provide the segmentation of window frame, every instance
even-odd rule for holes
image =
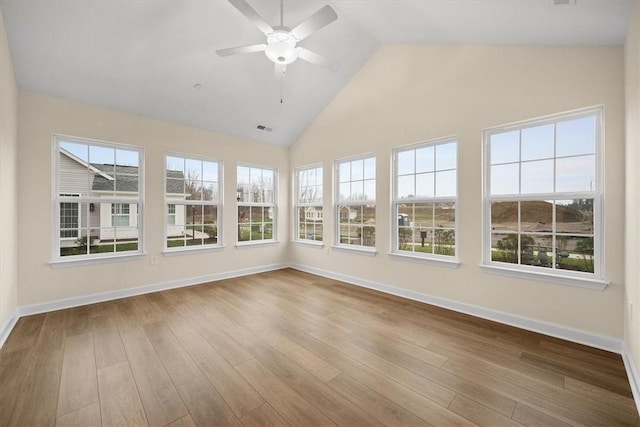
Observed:
[[[205,251],[218,250],[223,249],[223,211],[224,189],[223,181],[224,173],[222,160],[211,157],[182,153],[165,151],[163,158],[163,229],[163,255],[170,255]],[[167,157],[181,158],[185,162],[189,160],[204,162],[217,163],[218,167],[218,174],[217,178],[218,190],[218,200],[187,200],[169,199],[167,196]],[[176,226],[175,222],[177,217],[177,206],[185,206],[185,210],[187,205],[210,206],[215,206],[217,210],[217,242],[214,244],[207,244],[188,246],[189,245],[170,247],[168,245],[168,226]],[[169,224],[169,206],[174,205],[174,224]],[[209,182],[201,178],[200,182]],[[182,179],[186,182],[188,178],[184,177]],[[186,228],[186,213],[184,227]]]
[[[439,264],[459,265],[459,171],[459,141],[457,135],[449,136],[420,142],[395,148],[392,151],[392,183],[391,206],[391,246],[390,255],[399,259],[407,259]],[[453,203],[455,207],[454,242],[454,255],[449,255],[411,251],[403,251],[398,248],[398,206],[400,200],[404,200],[408,203],[414,204],[429,203],[433,204],[440,203]],[[406,199],[399,199],[398,193],[398,154],[405,151],[417,150],[426,147],[434,147],[434,178],[437,171],[455,171],[456,179],[455,196],[448,196],[438,197],[435,192],[436,181],[434,179],[434,197],[429,197]],[[437,146],[443,145],[455,143],[456,159],[455,169],[436,169],[435,163],[437,158],[435,154]],[[418,173],[414,170],[413,177]],[[432,228],[436,232],[435,224]]]
[[[89,138],[71,136],[63,134],[53,134],[51,140],[52,167],[51,192],[52,223],[51,258],[49,263],[52,267],[82,265],[99,263],[124,261],[144,257],[145,239],[144,217],[145,203],[145,152],[143,147]],[[63,142],[79,144],[116,150],[123,150],[137,152],[138,156],[138,190],[136,199],[113,196],[102,197],[74,195],[78,193],[60,191],[60,174],[61,170],[60,159],[60,149]],[[137,205],[137,219],[135,227],[137,231],[137,249],[133,251],[89,253],[80,255],[66,256],[60,256],[61,240],[71,240],[71,238],[60,238],[60,209],[61,203],[78,203],[78,225],[80,238],[82,226],[81,206],[84,202],[87,206],[87,216],[90,212],[89,205],[95,205],[120,203]],[[87,230],[91,229],[90,221],[87,221]]]
[[[293,241],[299,243],[314,245],[324,245],[325,228],[324,215],[325,217],[324,206],[324,197],[325,193],[324,188],[324,168],[322,163],[317,163],[311,165],[301,166],[294,169],[294,187],[293,191],[294,199],[294,211],[293,209],[294,218]],[[305,208],[316,208],[321,207],[323,219],[321,223],[322,229],[322,240],[318,240],[305,238],[301,238],[299,234],[300,218],[299,210]],[[314,170],[319,168],[321,181],[320,185],[322,189],[322,197],[320,201],[308,202],[300,202],[299,185],[300,173],[304,171]]]
[[[482,236],[483,242],[482,267],[487,271],[510,276],[523,277],[555,283],[601,290],[607,286],[605,279],[603,202],[604,198],[604,155],[603,151],[604,141],[604,106],[595,106],[512,123],[483,130],[483,229]],[[491,195],[491,136],[512,131],[516,131],[579,119],[586,117],[595,117],[595,145],[594,149],[595,163],[594,189],[590,191],[581,191],[521,194]],[[491,203],[507,201],[514,202],[549,201],[575,200],[577,199],[593,199],[593,273],[552,268],[544,268],[528,265],[495,261],[491,260],[491,236],[492,232],[491,219]],[[553,240],[550,258],[554,260],[556,248],[555,240],[557,232],[556,210],[552,207],[552,231],[538,234],[551,234]],[[549,159],[554,160],[553,182],[555,187],[556,173],[555,160],[559,159],[589,155],[585,154],[566,156],[557,156],[555,150],[557,142],[554,126],[554,156]],[[516,164],[520,165],[530,160],[523,161],[521,151]],[[529,234],[519,229],[512,233],[518,236]],[[521,167],[519,167],[519,181],[522,175]],[[520,147],[523,142],[520,135]]]
[[[236,225],[235,229],[236,239],[236,248],[261,245],[267,245],[279,243],[277,236],[278,226],[278,186],[279,174],[278,167],[245,162],[237,162],[236,167],[236,192],[239,187],[238,176],[238,170],[240,167],[253,168],[264,170],[269,170],[273,172],[273,203],[259,202],[243,202],[236,197],[236,207],[235,211]],[[254,207],[272,208],[272,239],[248,240],[239,240],[239,228],[240,224],[239,217],[239,210],[241,206],[246,206],[250,209]],[[263,224],[265,223],[263,215]]]
[[[334,177],[333,193],[334,201],[332,212],[334,219],[333,235],[334,241],[332,248],[339,251],[345,251],[373,255],[377,254],[376,248],[378,228],[377,223],[373,226],[375,233],[374,246],[346,244],[340,242],[340,217],[339,206],[363,206],[370,205],[371,200],[351,202],[340,202],[340,164],[361,160],[373,159],[375,166],[375,193],[376,197],[373,201],[375,216],[377,222],[377,208],[378,204],[377,199],[378,183],[377,185],[378,163],[376,153],[368,153],[360,155],[342,158],[334,161],[333,169]],[[364,168],[363,171],[363,181],[367,179],[364,178]]]

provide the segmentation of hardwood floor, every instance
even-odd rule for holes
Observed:
[[[0,425],[24,426],[57,425],[63,426],[124,425],[174,426],[308,426],[319,425],[364,426],[399,425],[564,426],[639,426],[640,422],[620,355],[618,355],[292,270],[278,271],[21,318],[0,353]]]

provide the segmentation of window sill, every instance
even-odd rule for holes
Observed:
[[[276,240],[265,240],[261,241],[252,241],[240,242],[236,243],[236,249],[245,249],[253,247],[266,246],[274,246],[279,245],[280,242]]]
[[[390,252],[389,254],[390,258],[395,259],[401,261],[412,262],[424,264],[428,264],[437,265],[450,268],[455,269],[459,267],[460,263],[457,258],[453,257],[450,259],[422,256],[418,256],[409,254],[405,254],[397,252]]]
[[[306,246],[315,248],[320,249],[324,248],[324,243],[320,241],[304,240],[292,240],[291,243],[296,244],[303,246]]]
[[[351,253],[373,257],[376,256],[377,252],[375,248],[363,247],[360,246],[356,247],[352,247],[344,245],[334,245],[330,247],[335,251],[342,252]]]
[[[593,278],[585,278],[538,272],[524,271],[519,269],[485,264],[479,266],[488,273],[506,276],[539,281],[549,283],[602,291],[608,286],[609,282],[599,279]]]
[[[201,247],[191,247],[181,248],[175,249],[165,248],[163,252],[162,251],[163,256],[170,256],[168,257],[174,256],[187,255],[195,253],[218,252],[223,250],[226,246],[221,246],[215,245],[217,246]]]
[[[89,258],[75,259],[59,259],[50,261],[49,263],[52,268],[62,268],[79,266],[90,265],[94,265],[139,260],[144,259],[146,255],[143,253],[136,253],[134,254],[118,255],[114,256]]]

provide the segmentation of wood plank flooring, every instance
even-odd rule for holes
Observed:
[[[469,426],[640,426],[622,360],[618,355],[288,269],[21,318],[0,353],[0,426],[148,426],[350,426]]]

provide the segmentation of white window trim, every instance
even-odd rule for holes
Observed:
[[[324,198],[325,194],[324,177],[324,168],[322,163],[316,163],[316,164],[298,167],[294,169],[293,184],[293,189],[292,193],[294,198],[293,203],[294,208],[293,213],[294,217],[293,226],[293,242],[314,245],[323,245],[325,233],[325,223],[324,218],[325,214],[324,209]],[[299,188],[299,172],[314,169],[320,168],[322,173],[322,192],[323,196],[321,202],[307,203],[300,203],[298,194]],[[323,218],[322,224],[323,234],[323,240],[321,241],[299,237],[299,218],[298,209],[309,207],[314,208],[318,207],[322,208]]]
[[[378,234],[377,218],[378,212],[377,208],[378,204],[377,202],[378,182],[377,178],[378,170],[378,161],[376,153],[368,153],[360,155],[348,157],[335,160],[333,165],[334,181],[333,189],[334,201],[332,210],[334,218],[334,244],[331,246],[333,250],[358,253],[374,256],[377,252]],[[359,160],[365,160],[373,157],[375,164],[375,173],[376,197],[373,201],[376,217],[376,225],[374,226],[376,234],[375,242],[376,246],[352,245],[344,244],[340,242],[340,214],[338,210],[338,206],[364,206],[369,205],[371,201],[340,202],[339,197],[340,178],[339,177],[339,167],[341,163]]]
[[[458,204],[459,184],[459,178],[458,174],[459,166],[459,142],[457,136],[453,135],[395,148],[392,154],[392,199],[391,207],[392,225],[391,230],[392,234],[390,255],[398,259],[406,258],[407,260],[414,261],[419,260],[432,261],[436,264],[452,264],[457,267],[459,264],[459,208]],[[456,197],[444,197],[416,198],[407,200],[407,203],[417,204],[418,203],[439,203],[454,202],[456,211],[454,231],[455,235],[454,256],[436,254],[431,254],[398,250],[398,232],[397,205],[399,202],[397,198],[398,190],[397,157],[398,153],[406,150],[417,149],[425,147],[442,145],[456,142]],[[436,171],[434,168],[434,175]]]
[[[236,166],[236,190],[238,186],[237,178],[238,174],[238,167],[244,167],[266,169],[272,170],[274,175],[273,190],[273,204],[265,203],[254,203],[237,201],[235,211],[236,225],[235,229],[236,241],[235,245],[237,249],[243,248],[248,246],[271,245],[275,245],[279,244],[277,231],[279,222],[277,218],[278,214],[278,198],[279,176],[278,168],[273,166],[250,163],[242,162],[238,162]],[[272,223],[273,229],[272,238],[259,240],[239,241],[238,236],[239,223],[238,218],[239,206],[260,207],[271,207],[273,210],[273,219]]]
[[[53,134],[51,146],[52,154],[52,172],[54,176],[51,182],[51,208],[53,212],[53,221],[51,245],[52,258],[49,263],[53,269],[59,266],[72,266],[113,262],[130,260],[142,258],[145,253],[144,249],[145,245],[144,212],[145,188],[145,153],[143,147],[136,146],[108,141],[77,137],[61,134]],[[72,257],[60,257],[60,233],[59,224],[60,216],[59,207],[60,199],[59,193],[60,176],[59,143],[63,140],[67,142],[74,142],[80,144],[86,144],[108,148],[128,150],[138,152],[139,158],[138,174],[139,178],[138,198],[134,201],[138,206],[138,220],[137,224],[138,234],[138,247],[137,251],[76,255]],[[108,198],[90,197],[80,197],[79,203],[120,203],[132,200],[113,197]],[[78,223],[81,227],[81,219]]]
[[[483,254],[481,267],[484,271],[521,278],[540,280],[547,282],[600,290],[605,288],[609,284],[605,279],[605,268],[603,244],[604,220],[603,209],[604,189],[603,164],[604,160],[603,149],[604,106],[596,106],[514,123],[483,130],[483,169],[482,173],[483,185]],[[490,196],[490,190],[491,186],[490,177],[491,166],[490,161],[490,138],[493,134],[556,123],[560,120],[571,120],[596,115],[595,167],[596,171],[595,183],[597,190],[593,192],[585,192]],[[497,262],[491,260],[491,202],[504,201],[567,200],[577,198],[594,198],[594,273],[581,272],[553,269],[546,269],[533,266]]]
[[[223,220],[224,185],[222,180],[224,175],[223,164],[222,160],[210,157],[174,152],[169,152],[165,151],[163,158],[164,162],[163,171],[163,192],[164,196],[163,211],[163,223],[164,227],[163,234],[163,255],[170,255],[184,253],[190,253],[206,251],[217,251],[224,248],[222,228]],[[187,159],[218,163],[218,201],[190,200],[167,199],[167,175],[166,171],[167,163],[167,157],[172,156]],[[170,225],[168,222],[168,205],[172,204],[176,206],[196,205],[217,206],[217,243],[197,246],[187,246],[173,247],[169,248],[167,244],[168,238],[167,230]]]

